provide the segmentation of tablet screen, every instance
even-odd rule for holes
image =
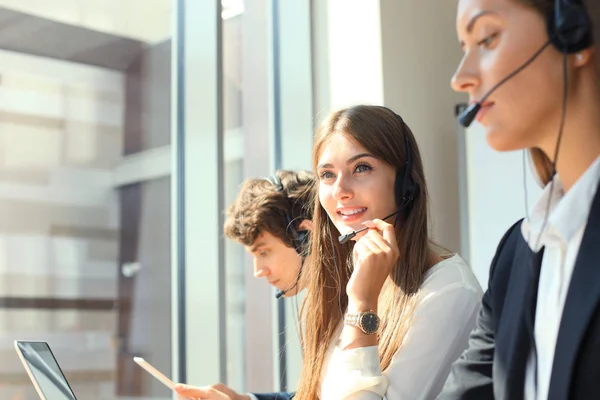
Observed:
[[[19,348],[33,375],[40,389],[48,400],[77,400],[71,389],[47,343],[43,342],[17,342]]]

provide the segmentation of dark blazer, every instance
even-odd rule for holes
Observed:
[[[520,221],[509,229],[501,241],[491,265],[488,289],[482,298],[482,307],[475,328],[471,334],[468,348],[454,364],[444,388],[438,399],[444,400],[459,399],[482,399],[514,400],[523,399],[525,370],[532,343],[538,280],[543,251],[534,255],[521,235]],[[589,217],[574,268],[559,328],[549,390],[549,400],[600,399],[600,190],[598,190],[592,203]]]

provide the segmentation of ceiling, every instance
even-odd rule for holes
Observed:
[[[151,44],[161,42],[171,37],[173,10],[174,0],[0,0],[0,7],[53,21],[85,28],[96,31]],[[244,0],[222,0],[222,15],[225,19],[233,17],[242,13],[244,9]]]

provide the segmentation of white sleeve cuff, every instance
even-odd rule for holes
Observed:
[[[258,400],[256,396],[252,393],[247,393],[247,394],[251,399],[252,400]]]
[[[325,375],[325,379],[322,387],[321,399],[343,399],[354,393],[361,391],[366,391],[371,392],[383,398],[386,392],[388,385],[388,380],[382,373],[380,363],[378,347],[376,346],[365,347],[347,350],[342,350],[337,347],[335,348]]]

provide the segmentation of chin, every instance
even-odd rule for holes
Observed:
[[[355,223],[353,223],[352,225],[340,222],[336,225],[336,227],[341,235],[347,234],[360,229],[364,226],[361,225],[362,221],[359,222]]]
[[[486,134],[486,140],[488,144],[493,150],[501,152],[506,152],[518,150],[523,149],[523,146],[521,146],[521,141],[516,139],[515,135],[510,133],[505,130],[496,129],[490,126],[484,127]]]

